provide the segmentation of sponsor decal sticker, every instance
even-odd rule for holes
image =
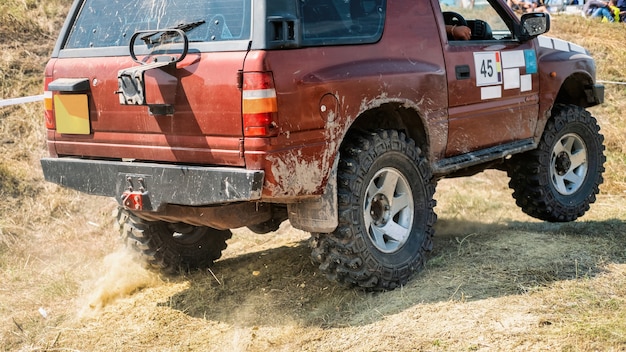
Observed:
[[[526,74],[533,74],[538,72],[538,67],[535,50],[530,49],[525,49],[524,52],[526,70]]]

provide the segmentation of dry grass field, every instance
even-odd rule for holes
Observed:
[[[38,159],[46,154],[41,106],[37,103],[0,108],[0,325],[0,351],[527,351],[626,351],[626,98],[626,86],[606,83],[606,104],[592,109],[606,138],[607,154],[605,182],[591,211],[577,222],[561,224],[544,223],[526,216],[514,205],[504,172],[490,171],[468,178],[441,181],[436,192],[438,220],[433,250],[424,270],[399,290],[375,294],[342,288],[322,277],[309,259],[308,235],[285,224],[275,234],[257,235],[238,228],[222,258],[210,272],[197,272],[177,277],[161,277],[145,270],[120,246],[111,214],[115,207],[113,200],[82,195],[44,182]],[[0,4],[0,99],[41,93],[43,68],[71,0],[3,0]],[[599,80],[626,81],[626,25],[592,22],[577,16],[553,16],[552,35],[587,47],[597,59]]]

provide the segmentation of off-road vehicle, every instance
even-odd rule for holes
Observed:
[[[114,197],[120,205],[117,219],[124,237],[154,266],[166,272],[209,266],[220,257],[233,228],[246,227],[258,233],[271,233],[287,218],[295,228],[312,233],[312,257],[326,276],[343,284],[374,290],[392,289],[406,283],[412,273],[419,269],[432,245],[436,181],[446,177],[468,176],[489,168],[507,170],[514,199],[526,214],[548,221],[572,221],[584,214],[600,189],[605,158],[603,142],[596,119],[585,109],[603,102],[604,88],[595,81],[595,63],[584,47],[542,35],[550,29],[550,16],[538,12],[518,16],[501,0],[489,0],[470,9],[442,4],[435,0],[75,0],[45,71],[45,119],[50,157],[41,160],[46,180],[90,194]],[[455,34],[466,26],[472,31],[470,40],[457,40]]]

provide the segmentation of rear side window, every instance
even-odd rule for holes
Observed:
[[[239,40],[246,40],[250,38],[251,7],[250,0],[85,0],[81,8],[64,48],[69,49],[127,46],[134,32],[140,30],[150,30],[171,28],[192,23],[202,23],[195,26],[186,33],[191,42],[205,42]]]
[[[300,7],[303,30],[303,45],[316,45],[370,43],[378,41],[382,35],[385,20],[386,0],[300,0]]]

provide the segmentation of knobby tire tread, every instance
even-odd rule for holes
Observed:
[[[196,250],[183,253],[163,240],[162,236],[171,236],[171,233],[165,233],[159,221],[148,221],[140,218],[125,210],[118,210],[117,219],[121,236],[127,247],[132,248],[149,267],[165,274],[174,274],[195,269],[204,269],[213,265],[215,260],[220,258],[223,250],[227,248],[226,241],[232,237],[232,233],[228,230],[221,230],[211,229],[212,233],[207,235],[201,247]]]
[[[425,253],[432,249],[433,228],[436,218],[434,211],[435,201],[433,197],[435,188],[430,167],[413,140],[394,130],[381,130],[376,132],[356,134],[350,137],[341,149],[341,157],[338,167],[338,197],[339,225],[332,234],[313,234],[310,243],[312,250],[311,256],[314,262],[319,263],[319,269],[329,279],[350,287],[360,287],[370,291],[392,290],[406,283],[411,275],[423,266]],[[376,156],[390,150],[402,152],[412,160],[422,178],[421,182],[426,186],[427,199],[425,206],[428,210],[425,238],[413,261],[398,266],[381,264],[367,248],[366,239],[359,235],[360,212],[357,208],[361,206],[353,192],[362,180],[362,173],[373,163]]]
[[[538,219],[553,222],[569,222],[581,217],[590,208],[590,204],[595,202],[600,186],[603,181],[604,163],[606,159],[603,153],[605,149],[603,143],[604,139],[596,120],[589,112],[575,105],[556,104],[552,111],[552,117],[547,123],[541,140],[537,149],[518,155],[511,159],[507,172],[510,179],[509,186],[513,191],[513,196],[518,206],[527,214]],[[552,149],[557,140],[563,135],[571,131],[573,126],[577,128],[586,128],[593,140],[585,140],[589,163],[596,166],[587,170],[586,186],[580,187],[585,189],[570,196],[560,197],[552,185],[549,174]]]

